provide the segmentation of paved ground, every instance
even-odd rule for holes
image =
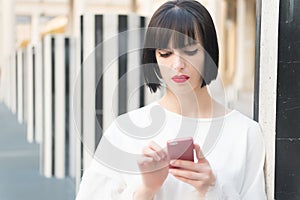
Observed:
[[[18,124],[16,116],[11,113],[6,106],[0,103],[0,200],[71,200],[75,199],[75,180],[70,178],[66,179],[46,178],[39,174],[39,144],[30,144],[25,140],[26,126]]]

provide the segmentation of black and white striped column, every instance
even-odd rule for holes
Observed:
[[[75,155],[70,152],[75,152],[74,136],[70,132],[70,70],[75,66],[71,66],[71,59],[76,60],[71,52],[75,47],[71,46],[74,45],[71,38],[61,35],[46,35],[43,41],[43,59],[44,95],[44,135],[41,148],[42,152],[41,165],[42,163],[42,173],[47,177],[55,176],[60,179],[75,173],[70,171],[70,169],[74,169],[74,159],[69,155]]]
[[[102,130],[105,130],[116,117],[121,114],[144,105],[144,91],[142,79],[140,67],[141,50],[141,46],[144,35],[145,22],[145,18],[134,14],[126,15],[109,14],[101,15],[88,14],[81,17],[81,52],[82,74],[82,93],[83,97],[82,110],[83,115],[82,126],[82,142],[85,147],[82,156],[83,164],[80,168],[85,168],[89,165],[96,147],[102,135]]]

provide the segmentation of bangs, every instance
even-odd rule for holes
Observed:
[[[193,15],[183,9],[177,9],[175,6],[174,8],[165,13],[162,13],[159,20],[152,24],[149,24],[150,32],[148,29],[148,34],[147,36],[149,40],[147,41],[152,41],[150,45],[155,46],[151,48],[165,49],[170,47],[175,48],[182,48],[188,45],[192,45],[200,41],[200,35],[195,34],[199,33],[197,25],[196,20]]]

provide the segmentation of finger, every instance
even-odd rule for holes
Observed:
[[[187,178],[178,176],[174,176],[175,178],[181,181],[191,185],[196,188],[203,188],[204,184],[205,185],[203,181],[194,180]],[[203,197],[206,195],[202,196]]]
[[[160,170],[164,168],[168,169],[169,164],[167,160],[163,161],[158,161],[160,162],[155,161],[152,157],[140,156],[141,157],[137,158],[137,163],[140,170],[140,172],[145,173],[149,173],[154,172],[158,170]]]
[[[196,156],[198,160],[198,161],[206,159],[205,158],[205,157],[199,145],[198,144],[194,144],[194,148],[196,152]]]
[[[153,158],[155,161],[160,161],[161,159],[161,158],[158,153],[159,152],[157,152],[153,150],[148,147],[144,147],[146,148],[143,148],[142,152],[144,156]]]
[[[206,179],[207,175],[205,173],[201,173],[187,170],[177,169],[169,169],[169,173],[170,173],[176,177],[184,178],[187,179],[197,181],[202,181]]]
[[[179,168],[188,170],[197,172],[206,171],[207,167],[208,169],[207,163],[195,163],[191,161],[181,160],[171,160],[170,164],[171,166]]]
[[[153,161],[153,158],[151,157],[147,157],[143,156],[137,159],[138,166],[139,165],[141,166],[147,164]]]
[[[196,185],[194,184],[195,180],[193,180],[186,178],[178,176],[174,176],[175,178],[183,182],[187,183],[191,185]]]
[[[165,150],[159,145],[155,142],[153,141],[152,140],[149,144],[149,146],[152,150],[156,151],[161,158],[161,159],[165,158],[167,154]]]

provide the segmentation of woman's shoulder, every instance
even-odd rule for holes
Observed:
[[[155,103],[151,103],[151,104],[128,112],[121,115],[116,118],[105,131],[104,136],[110,143],[119,148],[125,151],[135,151],[141,147],[141,145],[144,145],[144,140],[140,140],[143,138],[147,138],[147,134],[150,126],[152,122],[150,115],[151,115],[152,109],[155,105]]]
[[[225,130],[229,130],[230,134],[233,134],[235,137],[240,138],[245,138],[249,141],[255,142],[256,141],[263,140],[263,134],[260,126],[258,122],[255,121],[249,117],[236,110],[233,110],[231,115],[227,118],[226,119],[226,125],[227,129]]]
[[[247,116],[239,111],[234,109],[229,113],[227,118],[226,119],[227,122],[232,123],[233,123],[240,126],[255,127],[259,127],[259,123],[254,120],[248,116]]]
[[[154,102],[147,105],[130,111],[119,116],[115,119],[115,123],[120,124],[125,124],[129,122],[140,126],[146,126],[155,118],[162,114],[161,112],[162,112],[161,108],[158,106],[157,102]]]

